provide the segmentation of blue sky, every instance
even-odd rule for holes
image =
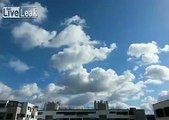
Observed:
[[[152,113],[152,109],[151,104],[161,100],[168,99],[169,95],[168,83],[169,79],[169,29],[169,20],[168,9],[169,0],[129,0],[94,1],[78,0],[72,0],[70,3],[65,0],[50,1],[37,1],[1,0],[0,7],[7,6],[35,6],[38,10],[38,18],[34,19],[5,19],[0,17],[0,86],[1,99],[13,99],[32,102],[39,105],[48,100],[53,101],[61,100],[64,105],[89,105],[95,100],[103,99],[109,101],[112,107],[121,108],[125,108],[130,106],[134,106],[146,109],[146,113]]]

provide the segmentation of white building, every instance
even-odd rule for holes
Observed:
[[[19,119],[17,120],[37,120],[38,116],[38,107],[32,104],[27,102],[23,102],[22,105],[22,107],[20,115],[21,115]]]
[[[37,116],[38,112],[38,107],[37,107],[34,105],[27,102],[22,102],[7,100],[0,100],[0,120],[37,120],[38,114]]]
[[[154,111],[156,120],[169,120],[169,100],[164,100],[166,101],[162,101],[155,104],[153,104]]]
[[[94,108],[92,109],[70,109],[72,108],[67,109],[63,109],[61,108],[52,110],[49,106],[48,109],[45,109],[38,112],[38,120],[146,120],[146,118],[144,110],[140,109],[139,110],[134,108],[126,109],[109,109],[108,106],[108,102],[105,102],[101,101],[99,102],[95,102],[94,104]],[[48,103],[47,105],[51,106],[51,103]]]

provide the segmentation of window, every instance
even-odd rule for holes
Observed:
[[[164,117],[163,109],[157,109],[156,112],[156,116],[159,117]]]
[[[5,113],[3,112],[1,112],[0,115],[0,120],[3,120],[4,118]]]
[[[5,108],[6,104],[7,103],[1,103],[0,106],[0,108]]]
[[[128,112],[117,112],[117,115],[128,115]]]
[[[25,117],[25,114],[21,114],[20,117]]]
[[[38,115],[42,115],[44,113],[42,112],[38,112]]]
[[[12,113],[8,113],[10,114],[7,114],[6,119],[10,119],[11,120],[13,118],[13,114]]]
[[[165,107],[164,109],[165,113],[166,116],[169,117],[169,107]]]
[[[131,110],[129,110],[129,115],[134,115],[134,112]]]

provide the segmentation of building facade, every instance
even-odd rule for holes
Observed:
[[[64,109],[63,108],[51,109],[49,109],[53,107],[49,107],[54,103],[50,103],[50,102],[45,105],[46,108],[48,108],[48,109],[45,109],[38,112],[38,120],[146,120],[146,118],[145,113],[143,109],[137,109],[133,108],[127,109],[109,109],[107,100],[106,102],[101,101],[97,102],[95,100],[94,104],[94,108],[92,109],[74,109],[70,108]],[[55,106],[59,107],[56,105],[55,105]]]
[[[164,100],[166,101],[162,101],[155,104],[153,104],[154,111],[156,120],[169,120],[169,100]]]
[[[7,100],[0,100],[0,120],[37,120],[38,114],[38,107],[34,105],[27,102],[22,102]]]

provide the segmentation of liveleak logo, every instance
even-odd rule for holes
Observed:
[[[36,7],[3,7],[2,10],[2,17],[5,18],[37,18],[38,16]]]

